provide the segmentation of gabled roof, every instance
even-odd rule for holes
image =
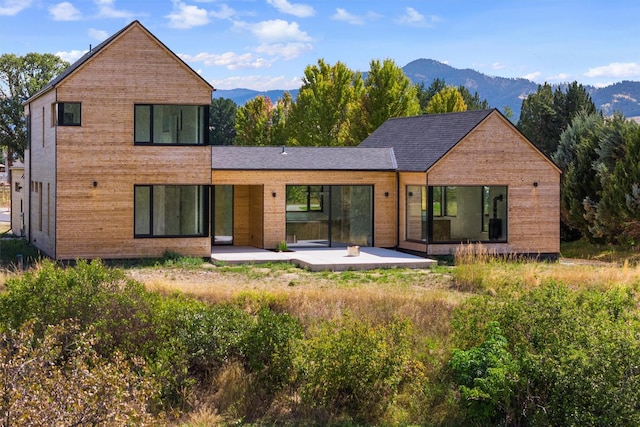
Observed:
[[[24,102],[26,104],[55,87],[65,79],[72,74],[83,65],[95,56],[104,48],[110,44],[122,34],[136,25],[144,31],[158,43],[175,57],[175,58],[196,75],[207,85],[213,89],[212,85],[196,72],[187,64],[168,48],[156,37],[137,20],[135,20],[99,44],[92,48],[60,74],[49,82],[38,92]]]
[[[439,114],[428,114],[410,117],[393,118],[386,121],[359,145],[360,148],[385,147],[393,147],[399,171],[411,171],[422,172],[426,171],[432,166],[486,118],[493,112],[498,110],[492,109]]]
[[[212,169],[217,170],[325,170],[396,171],[396,165],[393,148],[328,147],[287,147],[225,146],[212,146]]]

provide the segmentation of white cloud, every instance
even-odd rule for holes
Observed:
[[[610,77],[623,78],[640,77],[640,64],[636,63],[611,63],[607,65],[589,69],[584,75],[588,77]]]
[[[32,0],[0,0],[0,16],[13,16],[17,14],[27,8],[31,6]]]
[[[132,12],[123,10],[119,10],[114,7],[115,0],[93,0],[98,7],[99,12],[99,16],[105,18],[117,18],[130,19],[136,15]]]
[[[420,13],[415,9],[411,7],[407,7],[404,14],[397,19],[396,18],[396,22],[402,25],[406,25],[418,27],[430,27],[435,23],[440,21],[442,19],[440,17],[433,15],[426,17]]]
[[[363,25],[365,21],[364,17],[360,16],[354,15],[341,8],[337,8],[335,14],[330,19],[346,22],[353,25]]]
[[[79,10],[73,6],[70,2],[62,2],[49,7],[49,11],[55,21],[73,21],[81,19],[82,16]]]
[[[542,73],[540,71],[536,71],[522,76],[522,78],[529,80],[534,81],[539,77],[540,77]]]
[[[560,74],[550,76],[545,80],[550,81],[556,81],[565,82],[569,80],[571,76],[569,75],[571,74],[563,73],[558,73]]]
[[[224,89],[245,88],[262,91],[278,89],[289,90],[301,88],[302,83],[299,77],[288,79],[283,76],[234,76],[225,79],[211,80],[210,83],[217,89]]]
[[[315,11],[313,7],[308,5],[302,4],[293,4],[286,0],[267,0],[267,4],[268,3],[273,6],[279,11],[283,13],[293,15],[297,17],[309,17],[314,15]]]
[[[92,38],[96,40],[101,41],[105,40],[109,35],[106,31],[94,29],[95,28],[90,28],[88,31],[88,35]]]
[[[183,3],[184,2],[174,1],[174,11],[165,17],[169,19],[169,25],[171,28],[182,29],[188,29],[193,27],[205,25],[209,23],[209,19],[207,10]]]
[[[200,53],[194,56],[183,54],[177,55],[186,62],[191,63],[202,63],[206,66],[222,66],[230,70],[243,69],[249,69],[253,68],[257,69],[270,67],[273,61],[262,58],[256,58],[253,54],[249,53],[240,55],[233,52],[227,52],[222,54]]]
[[[58,52],[55,54],[61,58],[61,59],[70,63],[73,63],[81,57],[86,53],[88,52],[87,50],[81,51],[83,50],[71,50],[73,51],[65,52]]]
[[[225,4],[221,4],[220,9],[217,11],[211,11],[209,12],[209,16],[220,19],[228,19],[235,15],[236,15],[236,11]]]
[[[290,60],[298,57],[305,53],[313,50],[313,46],[309,43],[289,43],[267,44],[262,44],[254,50],[258,53],[271,56],[277,56],[281,57],[285,60]]]
[[[238,30],[247,30],[253,33],[261,42],[268,43],[272,43],[289,41],[304,42],[312,41],[305,31],[300,30],[299,25],[295,22],[289,22],[282,20],[270,20],[260,22],[253,24],[238,21],[234,23],[234,28]]]
[[[348,23],[352,25],[364,25],[368,21],[372,21],[381,18],[381,15],[373,12],[369,12],[365,15],[355,15],[350,13],[344,9],[338,7],[335,14],[331,16],[331,19]]]

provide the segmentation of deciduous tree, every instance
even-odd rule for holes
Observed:
[[[288,143],[293,145],[310,146],[336,146],[355,145],[360,142],[353,138],[351,132],[351,124],[363,92],[363,84],[361,75],[349,69],[344,63],[338,62],[334,65],[327,64],[323,59],[319,59],[317,65],[311,65],[306,67],[302,81],[302,86],[292,107],[287,126],[288,130]]]
[[[370,62],[370,69],[364,82],[364,91],[359,112],[359,119],[354,124],[353,136],[356,141],[362,141],[389,118],[417,115],[421,109],[417,96],[417,89],[403,72],[402,68],[397,66],[393,60],[385,59],[384,61],[374,60]]]
[[[14,54],[4,54],[0,56],[0,146],[22,159],[27,142],[26,120],[24,116],[22,103],[40,90],[51,80],[68,67],[69,63],[62,60],[57,55],[47,54],[29,53],[24,56],[18,56]]]
[[[428,114],[432,114],[452,112],[459,112],[466,111],[467,107],[461,94],[457,87],[450,86],[441,90],[433,96],[428,105],[426,111]]]

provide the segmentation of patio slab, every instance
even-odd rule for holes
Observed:
[[[368,247],[360,248],[360,255],[354,256],[348,256],[346,248],[298,248],[290,252],[275,252],[251,247],[231,246],[215,246],[212,250],[211,262],[222,262],[232,264],[264,263],[273,262],[288,262],[311,271],[325,271],[364,270],[382,268],[393,268],[397,267],[414,269],[427,268],[437,265],[437,261],[383,248]]]

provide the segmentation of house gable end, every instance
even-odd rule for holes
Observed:
[[[83,70],[88,66],[100,58],[114,46],[131,35],[136,30],[145,35],[158,47],[165,52],[187,73],[193,78],[197,80],[204,90],[213,91],[214,89],[207,81],[181,59],[148,30],[138,21],[134,21],[98,45],[93,48],[59,75],[48,83],[43,89],[24,102],[25,105],[52,89],[64,86],[66,82]],[[140,52],[134,52],[133,55]]]

